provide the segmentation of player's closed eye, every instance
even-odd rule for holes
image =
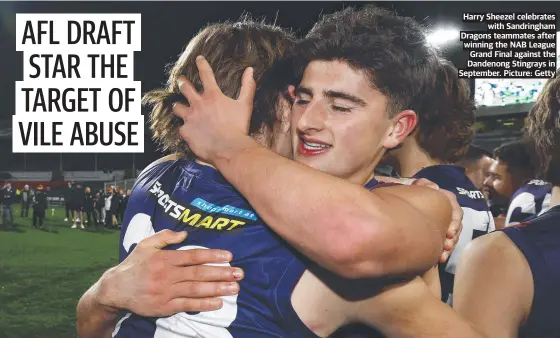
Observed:
[[[334,111],[343,112],[351,112],[351,109],[349,108],[338,106],[332,105],[331,107]]]
[[[294,105],[295,104],[301,106],[303,106],[309,103],[309,100],[307,100],[300,98],[296,98]]]

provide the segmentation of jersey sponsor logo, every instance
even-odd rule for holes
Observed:
[[[456,187],[457,190],[460,195],[466,196],[472,199],[484,199],[484,194],[480,191],[477,190],[473,191],[469,191],[465,189],[460,187]]]
[[[549,185],[549,183],[545,181],[541,180],[532,180],[527,184],[532,185],[542,186]]]
[[[247,219],[255,221],[258,219],[253,212],[243,209],[227,205],[222,207],[221,206],[217,206],[200,198],[196,198],[195,200],[191,202],[191,205],[196,207],[209,213],[220,213],[228,215],[241,217]]]
[[[230,231],[247,224],[247,222],[229,217],[220,217],[220,215],[209,215],[210,213],[232,215],[245,218],[251,220],[249,213],[256,219],[256,216],[246,210],[235,208],[228,206],[222,207],[214,205],[198,198],[193,201],[190,208],[182,205],[171,199],[170,195],[163,190],[160,182],[155,182],[148,192],[157,199],[157,205],[162,209],[165,214],[181,223],[195,227],[202,227],[210,230],[225,231]],[[243,216],[237,214],[241,212]]]

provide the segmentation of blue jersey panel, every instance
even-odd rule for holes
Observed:
[[[560,322],[558,318],[558,306],[560,302],[560,206],[556,206],[533,220],[511,227],[502,230],[514,243],[524,255],[531,269],[533,277],[534,291],[533,302],[530,315],[520,334],[520,338],[547,337],[560,337]]]
[[[442,300],[451,304],[456,267],[467,244],[474,239],[495,230],[495,225],[494,220],[482,192],[477,189],[465,173],[465,169],[459,166],[447,165],[435,165],[423,169],[414,176],[416,178],[425,178],[437,184],[440,188],[453,192],[457,198],[458,204],[463,208],[463,229],[461,233],[455,249],[446,264],[440,264],[439,268],[442,293]]]
[[[129,201],[123,223],[120,244],[120,259],[125,259],[139,241],[163,229],[170,229],[175,231],[188,230],[189,236],[184,243],[166,248],[172,250],[187,250],[197,248],[210,248],[225,249],[234,253],[231,265],[243,268],[246,277],[240,282],[241,290],[238,295],[223,297],[224,307],[216,311],[196,313],[181,313],[165,318],[146,318],[130,313],[120,322],[115,331],[115,337],[140,338],[202,337],[206,338],[301,337],[316,337],[299,319],[291,306],[290,295],[306,268],[304,264],[287,244],[267,227],[245,199],[213,168],[193,161],[178,160],[161,163],[147,169],[138,178]]]
[[[514,194],[511,199],[506,218],[506,226],[512,226],[527,221],[536,217],[547,210],[550,204],[552,187],[549,183],[541,180],[532,180],[527,184],[518,189]]]

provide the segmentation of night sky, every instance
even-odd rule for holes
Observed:
[[[258,1],[254,2],[19,2],[0,2],[0,89],[0,130],[11,125],[11,118],[15,108],[14,95],[15,81],[22,79],[23,69],[22,53],[15,51],[15,13],[142,13],[142,51],[135,53],[135,80],[142,81],[142,92],[162,86],[166,78],[164,71],[166,65],[174,61],[192,36],[207,23],[226,20],[236,20],[245,12],[251,13],[253,17],[264,18],[281,26],[290,28],[302,37],[322,13],[330,13],[346,6],[361,6],[366,2],[279,2]],[[401,15],[414,17],[425,25],[451,25],[463,30],[476,30],[485,28],[472,24],[462,24],[462,13],[467,11],[472,12],[560,12],[558,2],[478,2],[419,2],[375,2],[378,6],[392,9]],[[11,136],[0,140],[0,170],[23,170],[23,154],[11,154]],[[93,170],[93,155],[64,154],[64,170]],[[27,169],[58,167],[59,154],[33,154],[27,156]],[[103,155],[99,157],[99,168],[110,166],[122,169],[131,167],[132,154],[120,155]],[[145,154],[136,154],[137,166],[141,168],[160,156],[156,146],[149,141],[149,132],[147,131]],[[465,54],[460,47],[445,51],[446,55],[460,68],[465,62]]]

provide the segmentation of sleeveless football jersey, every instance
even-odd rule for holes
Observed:
[[[146,170],[139,176],[130,198],[123,223],[120,244],[120,260],[124,260],[140,240],[163,229],[178,231],[187,230],[189,235],[185,242],[165,248],[172,250],[187,250],[197,248],[212,248],[230,250],[234,256],[231,265],[244,269],[245,277],[240,283],[239,295],[222,297],[224,305],[220,310],[196,313],[181,313],[165,318],[148,318],[129,313],[122,318],[113,332],[113,337],[142,338],[168,338],[191,337],[216,338],[293,337],[317,337],[301,321],[292,307],[290,298],[293,290],[306,268],[291,247],[267,227],[244,198],[213,168],[194,161],[179,159],[158,164]]]
[[[531,311],[527,321],[520,331],[520,338],[550,337],[551,338],[560,337],[560,322],[558,318],[558,306],[560,302],[560,206],[556,206],[531,221],[507,228],[502,230],[513,242],[524,255],[530,267],[534,283],[534,293]]]
[[[552,186],[547,182],[540,180],[532,180],[527,184],[518,189],[513,195],[509,206],[506,218],[506,227],[518,224],[529,220],[536,217],[540,214],[545,212],[549,207],[550,203]]]
[[[454,277],[457,265],[467,244],[474,239],[495,230],[495,225],[494,220],[482,192],[477,189],[465,173],[465,168],[452,165],[434,165],[421,170],[413,177],[427,179],[437,184],[442,189],[448,190],[456,195],[458,203],[464,212],[463,217],[463,228],[455,249],[445,264],[440,264],[439,270],[442,294],[442,300],[451,305],[454,281]]]

